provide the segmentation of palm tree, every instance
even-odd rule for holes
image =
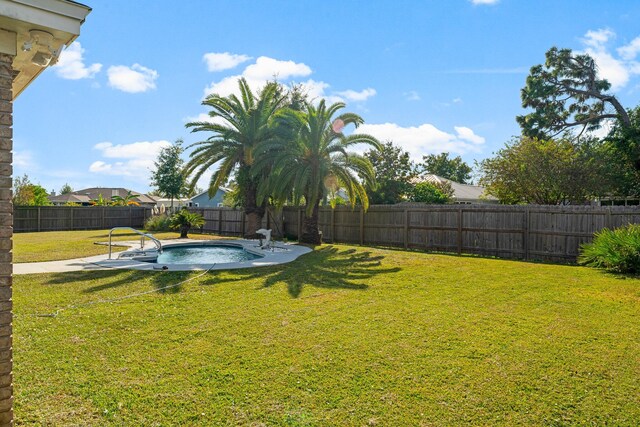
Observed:
[[[112,196],[111,201],[111,205],[114,206],[128,206],[132,205],[139,206],[141,205],[134,199],[138,196],[131,193],[130,189],[125,196],[126,197],[122,197],[118,195]]]
[[[321,201],[341,188],[345,188],[352,205],[359,199],[365,209],[369,206],[364,184],[372,184],[375,180],[371,163],[363,156],[347,151],[351,147],[357,144],[366,144],[381,150],[381,145],[373,136],[361,134],[344,135],[342,131],[344,127],[353,124],[356,128],[364,122],[360,116],[352,113],[343,113],[334,118],[337,112],[345,107],[345,103],[335,103],[327,107],[323,99],[317,107],[307,102],[305,111],[283,110],[278,119],[278,138],[267,140],[259,146],[255,167],[256,172],[269,168],[270,172],[268,178],[262,181],[260,188],[259,201],[269,196],[282,203],[286,198],[295,202],[304,200],[306,207],[300,242],[318,244],[321,240],[318,227],[318,209]]]
[[[210,198],[214,196],[218,188],[228,180],[231,174],[235,172],[240,194],[240,200],[247,217],[246,236],[252,236],[259,229],[266,209],[266,201],[260,203],[256,202],[257,189],[260,178],[251,172],[254,161],[254,150],[258,144],[270,141],[275,134],[272,124],[275,113],[281,108],[284,97],[276,82],[268,83],[257,96],[253,94],[246,80],[242,77],[239,81],[240,99],[235,94],[226,97],[214,94],[207,97],[202,104],[211,108],[208,114],[215,122],[189,122],[186,126],[194,132],[209,132],[213,134],[205,140],[190,145],[196,149],[192,152],[184,171],[186,176],[193,174],[191,187],[195,185],[204,172],[219,163],[217,171],[213,174],[209,183],[208,192]]]

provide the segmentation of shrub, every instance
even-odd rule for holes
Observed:
[[[436,204],[444,204],[450,201],[450,197],[444,191],[435,184],[430,182],[422,182],[415,185],[413,192],[412,201],[416,202]]]
[[[596,233],[593,242],[581,245],[581,253],[578,259],[578,263],[597,268],[601,268],[612,272],[623,273],[636,273],[640,272],[640,224],[629,224],[629,225],[612,230],[606,228]]]
[[[200,227],[204,225],[205,221],[202,215],[195,213],[189,212],[185,207],[177,213],[171,216],[170,221],[171,229],[178,230],[180,231],[180,238],[187,238],[187,235],[191,227]]]
[[[170,229],[171,221],[169,217],[164,214],[156,215],[149,217],[145,223],[145,229],[149,231],[169,231]]]

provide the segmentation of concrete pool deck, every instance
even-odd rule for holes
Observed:
[[[273,243],[279,248],[285,248],[285,251],[277,252],[255,248],[258,243],[256,240],[245,240],[241,239],[229,240],[210,240],[175,239],[162,241],[163,247],[184,244],[210,244],[214,243],[239,245],[250,248],[252,252],[263,254],[262,258],[244,262],[209,264],[160,264],[124,259],[117,259],[118,255],[124,252],[114,252],[110,261],[107,254],[68,260],[31,263],[23,263],[13,264],[13,275],[48,273],[118,269],[184,271],[234,269],[276,265],[293,261],[300,256],[313,251],[308,247],[278,242]],[[129,246],[129,250],[140,247],[139,241],[125,241],[117,244]],[[152,242],[148,241],[143,249],[150,249],[155,248]]]

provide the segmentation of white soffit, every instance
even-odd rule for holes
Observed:
[[[47,58],[53,51],[54,62],[61,49],[71,44],[80,33],[80,27],[91,10],[88,6],[69,0],[0,0],[0,31],[0,52],[16,55],[13,64],[16,74],[13,84],[13,94],[14,100],[46,67],[42,61],[37,61],[35,56],[39,51]],[[52,36],[47,38],[46,45],[36,44],[28,51],[23,50],[24,43],[33,40],[33,34],[43,34],[47,33]]]

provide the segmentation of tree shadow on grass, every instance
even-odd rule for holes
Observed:
[[[305,286],[334,289],[366,290],[369,286],[367,281],[377,275],[399,272],[400,267],[382,268],[381,263],[385,256],[373,254],[369,251],[350,249],[341,250],[333,246],[327,246],[316,250],[290,263],[272,267],[213,271],[207,274],[202,284],[209,285],[248,280],[262,281],[260,287],[270,287],[282,282],[287,286],[288,293],[295,298],[299,297]],[[158,292],[171,294],[181,292],[183,281],[202,272],[152,271],[113,269],[58,273],[52,274],[46,285],[62,285],[77,282],[86,282],[89,286],[82,289],[81,293],[90,294],[126,286],[137,281],[149,281]]]
[[[320,288],[337,289],[366,290],[369,286],[366,281],[380,274],[394,273],[400,271],[400,267],[386,268],[381,268],[382,255],[374,255],[369,251],[364,251],[353,249],[340,250],[333,246],[326,246],[303,256],[293,262],[275,267],[266,268],[234,270],[230,278],[228,272],[218,271],[210,273],[209,278],[204,284],[209,285],[247,280],[263,280],[261,287],[270,287],[281,282],[287,286],[288,293],[294,298],[299,297],[305,285]]]
[[[181,290],[183,281],[196,272],[182,271],[165,272],[116,269],[109,270],[98,270],[57,273],[53,274],[50,280],[45,283],[47,285],[57,285],[68,284],[74,282],[100,282],[92,286],[82,289],[81,292],[86,294],[99,292],[128,285],[135,282],[145,280],[150,281],[154,289],[161,293],[176,293]]]

